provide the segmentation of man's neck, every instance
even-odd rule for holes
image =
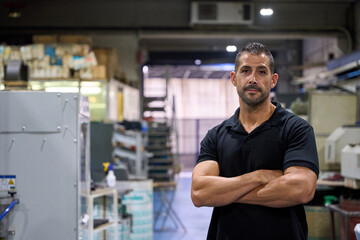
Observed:
[[[245,130],[249,133],[264,122],[268,120],[272,115],[274,112],[276,108],[270,101],[266,101],[261,104],[254,107],[248,105],[241,101],[240,102],[240,107],[239,120],[243,126]]]

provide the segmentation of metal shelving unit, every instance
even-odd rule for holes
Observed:
[[[105,189],[97,189],[94,191],[92,191],[88,197],[89,199],[89,232],[89,239],[93,239],[94,235],[95,234],[102,231],[107,230],[111,227],[114,227],[114,239],[117,239],[118,215],[118,200],[117,189],[103,188]],[[104,197],[110,196],[109,195],[113,198],[112,202],[113,218],[111,219],[107,216],[102,216],[107,219],[108,219],[108,222],[100,225],[96,227],[94,227],[94,219],[93,215],[94,201],[95,198]]]
[[[143,116],[148,119],[148,133],[147,131],[148,138],[146,150],[153,155],[149,159],[149,169],[148,173],[150,178],[154,180],[154,182],[172,182],[174,178],[176,166],[176,157],[174,153],[174,146],[177,141],[174,137],[176,138],[176,133],[174,125],[175,111],[174,102],[169,101],[168,90],[169,75],[167,71],[164,81],[161,87],[155,91],[148,89],[144,89],[143,94]],[[172,111],[170,115],[167,111]]]
[[[173,181],[174,175],[174,156],[172,151],[171,140],[171,129],[166,123],[150,122],[148,124],[148,143],[146,147],[147,151],[152,153],[152,157],[149,158],[149,177],[156,181]]]
[[[145,138],[144,134],[140,131],[136,130],[127,130],[119,124],[115,124],[114,129],[112,141],[114,149],[113,150],[113,157],[116,167],[123,168],[127,171],[129,179],[147,179],[147,171],[148,167],[147,158],[147,153],[144,148],[145,144]]]

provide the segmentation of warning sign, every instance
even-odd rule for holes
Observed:
[[[16,189],[15,182],[16,184],[16,176],[14,175],[0,175],[0,191],[15,191]]]

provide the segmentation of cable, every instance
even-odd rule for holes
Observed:
[[[15,200],[10,203],[10,204],[0,216],[0,221],[4,218],[9,211],[17,204],[19,203],[19,200]]]

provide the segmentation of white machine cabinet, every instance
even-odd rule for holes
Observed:
[[[360,126],[354,125],[349,125],[347,126],[345,125],[334,130],[326,140],[325,143],[325,162],[328,163],[341,163],[341,154],[343,148],[348,144],[353,144],[360,143]]]
[[[89,213],[89,203],[90,185],[89,150],[89,109],[87,99],[79,94],[70,93],[28,92],[27,91],[13,92],[1,91],[0,96],[0,177],[9,176],[13,177],[14,184],[11,190],[15,192],[14,198],[20,200],[7,216],[8,220],[7,228],[3,232],[8,236],[2,237],[7,240],[42,239],[61,240],[88,239],[89,229],[89,222],[83,221]],[[3,181],[2,191],[0,187],[0,200],[10,196]]]
[[[346,178],[350,178],[358,180],[360,180],[360,143],[356,144],[358,145],[346,145],[341,151],[341,175],[345,177]]]

